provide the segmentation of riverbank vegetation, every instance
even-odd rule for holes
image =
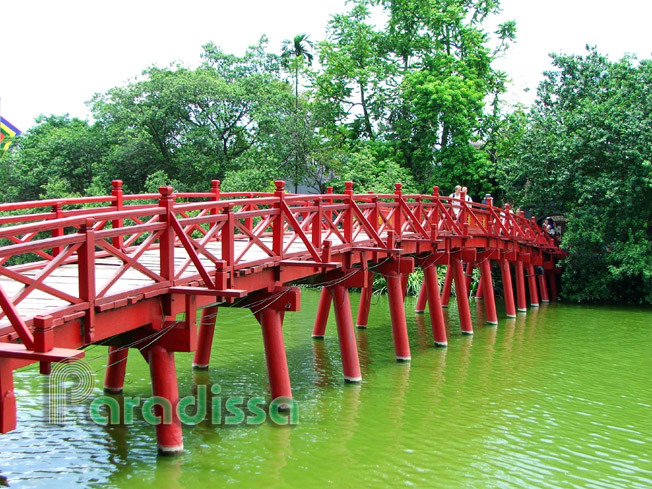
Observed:
[[[494,68],[494,62],[516,40],[516,21],[487,28],[500,7],[498,0],[354,0],[346,13],[332,15],[324,41],[303,33],[289,38],[282,46],[269,46],[264,36],[242,56],[227,53],[211,42],[203,47],[200,66],[148,67],[141,75],[90,100],[91,122],[62,115],[41,116],[1,157],[0,179],[7,201],[108,193],[111,179],[122,179],[127,193],[151,192],[164,182],[185,191],[206,191],[211,179],[220,179],[224,190],[272,190],[274,179],[285,178],[290,190],[324,192],[329,185],[341,192],[345,181],[354,180],[357,191],[388,191],[400,180],[407,192],[431,192],[434,184],[447,193],[458,183],[466,184],[472,197],[492,193],[498,204],[509,202],[538,216],[565,214],[568,225],[562,244],[569,252],[562,291],[568,300],[652,303],[652,251],[649,225],[652,212],[652,63],[628,58],[611,62],[594,47],[575,55],[553,55],[554,69],[544,75],[532,107],[509,108],[501,101],[509,75]]]

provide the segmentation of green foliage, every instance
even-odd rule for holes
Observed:
[[[372,147],[362,144],[358,151],[347,154],[342,162],[339,171],[339,178],[334,179],[331,183],[336,193],[342,193],[344,189],[344,182],[351,180],[354,184],[354,192],[359,193],[373,192],[378,193],[394,193],[395,183],[403,183],[403,193],[416,193],[417,186],[408,170],[402,167],[390,158],[380,159]]]
[[[539,87],[537,101],[530,114],[518,114],[511,119],[505,132],[517,138],[506,147],[501,163],[506,180],[508,197],[526,204],[539,216],[556,213],[568,215],[568,228],[562,243],[570,254],[566,262],[563,292],[569,300],[616,301],[652,303],[652,253],[650,222],[652,215],[652,168],[649,150],[652,145],[652,62],[646,60],[639,63],[629,57],[613,63],[592,48],[583,56],[552,55],[555,70],[549,72]]]

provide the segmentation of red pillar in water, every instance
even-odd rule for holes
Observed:
[[[427,301],[429,307],[430,317],[433,334],[434,342],[436,346],[447,346],[447,339],[444,319],[440,295],[436,266],[432,265],[424,268],[424,284],[426,285]]]
[[[276,310],[271,307],[266,307],[259,312],[254,314],[261,325],[271,394],[271,398],[275,399],[279,397],[292,397],[291,387],[282,330],[283,315],[283,311]]]
[[[506,314],[508,318],[516,318],[516,311],[514,299],[514,294],[511,276],[509,261],[501,258],[500,263],[503,285]]]
[[[210,306],[203,309],[199,327],[197,351],[195,351],[192,367],[195,369],[206,370],[209,366],[218,308],[215,304],[215,306]]]
[[[524,266],[522,260],[517,260],[515,264],[516,285],[517,291],[517,308],[518,312],[527,312],[526,297],[525,289],[524,270]]]
[[[469,262],[466,264],[465,275],[465,280],[467,295],[470,295],[471,282],[473,273],[474,265],[473,263]]]
[[[154,346],[146,352],[151,374],[153,395],[167,400],[171,407],[172,415],[170,424],[165,422],[161,406],[156,405],[154,409],[156,415],[161,416],[161,421],[156,427],[157,445],[159,453],[163,455],[173,455],[183,452],[183,439],[181,423],[176,410],[179,400],[179,396],[174,357],[173,353],[160,346]]]
[[[427,301],[427,286],[425,276],[425,271],[424,274],[424,279],[421,286],[416,305],[415,310],[416,313],[424,313]],[[437,293],[439,296],[439,288],[437,288]]]
[[[541,302],[546,303],[550,302],[549,301],[548,288],[547,289],[546,277],[545,273],[540,274],[542,275],[538,275],[539,286],[540,290],[541,298]]]
[[[386,279],[388,291],[388,296],[392,326],[393,337],[395,349],[395,353],[397,361],[410,361],[411,357],[403,299],[400,274],[386,275]]]
[[[473,334],[473,329],[468,298],[468,292],[466,288],[466,284],[464,270],[462,263],[459,259],[451,259],[451,265],[453,268],[453,278],[455,283],[457,303],[461,329],[464,334]]]
[[[340,284],[332,286],[328,288],[332,296],[337,328],[344,377],[346,382],[356,383],[361,381],[361,374],[351,311],[348,289]]]
[[[105,393],[111,393],[115,394],[120,393],[123,391],[129,349],[126,347],[120,347],[110,346],[107,363],[107,369],[105,374],[104,389]]]
[[[318,304],[317,313],[313,329],[312,338],[323,338],[325,333],[327,323],[332,299],[331,295],[326,287],[322,287],[320,298]]]
[[[374,274],[370,272],[368,274],[368,286],[361,289],[360,300],[356,322],[356,327],[362,329],[368,328],[367,327],[371,301],[373,290],[373,286]]]
[[[483,283],[482,278],[479,282],[476,292],[475,299],[478,300],[483,300],[484,293],[483,290]]]
[[[487,323],[492,324],[498,324],[497,316],[491,271],[491,263],[489,259],[484,259],[481,264],[481,280],[479,289],[485,290],[484,301]]]
[[[530,305],[533,307],[539,307],[539,297],[537,289],[537,283],[534,266],[530,264],[527,267],[528,285],[530,296]]]
[[[448,307],[450,297],[453,278],[453,267],[450,263],[447,267],[443,288],[441,299],[442,307]]]

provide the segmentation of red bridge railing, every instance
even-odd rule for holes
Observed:
[[[175,193],[171,187],[160,187],[160,194],[124,195],[121,181],[114,181],[111,196],[76,198],[0,204],[0,370],[12,370],[29,362],[42,362],[42,372],[51,363],[84,355],[75,348],[110,339],[145,326],[159,330],[179,312],[186,312],[186,324],[167,348],[171,351],[195,351],[196,308],[218,299],[226,301],[264,294],[297,280],[340,272],[349,285],[370,289],[367,261],[371,260],[390,277],[405,276],[414,266],[413,256],[424,270],[434,263],[482,263],[482,258],[515,263],[518,281],[524,265],[552,268],[554,259],[564,255],[550,237],[532,219],[492,205],[474,203],[439,195],[437,186],[431,195],[403,194],[400,183],[390,194],[355,194],[353,184],[347,181],[344,193],[300,195],[286,194],[283,181],[277,181],[275,192],[221,192],[219,181],[213,181],[209,193]],[[137,307],[144,324],[107,313]],[[382,257],[397,265],[391,270],[381,267]],[[358,270],[364,272],[358,282],[347,279]],[[0,426],[0,432],[12,428],[11,419]],[[187,297],[182,304],[174,298]],[[162,317],[153,317],[160,308]],[[287,303],[299,307],[294,299]]]

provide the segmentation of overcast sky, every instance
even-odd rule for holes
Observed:
[[[269,37],[269,51],[279,52],[283,39],[306,32],[316,41],[324,38],[326,24],[331,14],[345,12],[345,0],[242,0],[238,1],[200,0],[115,0],[108,2],[93,0],[5,0],[9,8],[3,8],[0,14],[0,36],[3,45],[0,67],[0,113],[24,132],[39,114],[67,114],[88,119],[85,103],[96,93],[124,83],[152,64],[162,67],[179,60],[191,68],[198,63],[202,45],[211,40],[228,52],[239,54],[265,34]],[[602,0],[502,0],[502,19],[516,19],[518,31],[517,42],[497,65],[513,79],[510,94],[512,100],[531,101],[542,72],[549,68],[549,52],[583,53],[585,44],[597,45],[601,52],[616,60],[626,53],[636,54],[640,59],[652,57],[652,38],[649,33],[652,4],[649,0],[621,0],[617,2]],[[528,93],[522,92],[527,86],[533,89]]]

